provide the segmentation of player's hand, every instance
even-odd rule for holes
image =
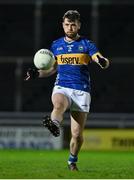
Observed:
[[[30,68],[27,70],[27,74],[25,79],[23,80],[27,80],[26,81],[31,79],[35,79],[39,77],[39,73],[37,69],[35,68]]]
[[[107,59],[103,57],[99,57],[101,56],[97,55],[98,62],[97,62],[100,66],[102,69],[106,69],[109,65],[109,63],[108,59]]]

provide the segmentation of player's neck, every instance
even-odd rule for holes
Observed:
[[[68,42],[72,42],[75,41],[80,38],[80,35],[78,33],[74,38],[70,38],[66,36],[65,36],[64,40]]]

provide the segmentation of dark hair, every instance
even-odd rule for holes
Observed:
[[[78,20],[80,23],[80,13],[76,10],[69,10],[64,14],[63,19],[64,22],[65,18],[69,19],[71,22],[75,22],[73,21]]]

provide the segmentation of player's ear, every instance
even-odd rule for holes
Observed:
[[[64,20],[62,23],[62,27],[64,28]]]
[[[79,26],[78,29],[82,28],[81,27],[81,22],[79,22]]]

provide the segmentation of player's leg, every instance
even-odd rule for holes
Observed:
[[[87,114],[89,113],[85,112],[73,111],[71,113],[71,133],[72,137],[70,143],[70,154],[68,162],[70,170],[77,170],[76,161],[77,163],[78,158],[78,154],[80,150],[83,143],[83,131],[86,119],[87,119]]]
[[[43,121],[43,125],[48,128],[53,135],[57,137],[58,136],[60,135],[60,124],[63,119],[63,113],[65,112],[69,105],[68,99],[67,98],[64,94],[60,93],[54,93],[52,96],[53,109],[51,114],[51,118],[48,116],[44,117]]]
[[[63,119],[63,115],[66,110],[69,106],[69,102],[67,98],[64,94],[58,93],[54,94],[52,96],[53,109],[51,113],[51,119],[59,121],[61,124],[61,122]]]

